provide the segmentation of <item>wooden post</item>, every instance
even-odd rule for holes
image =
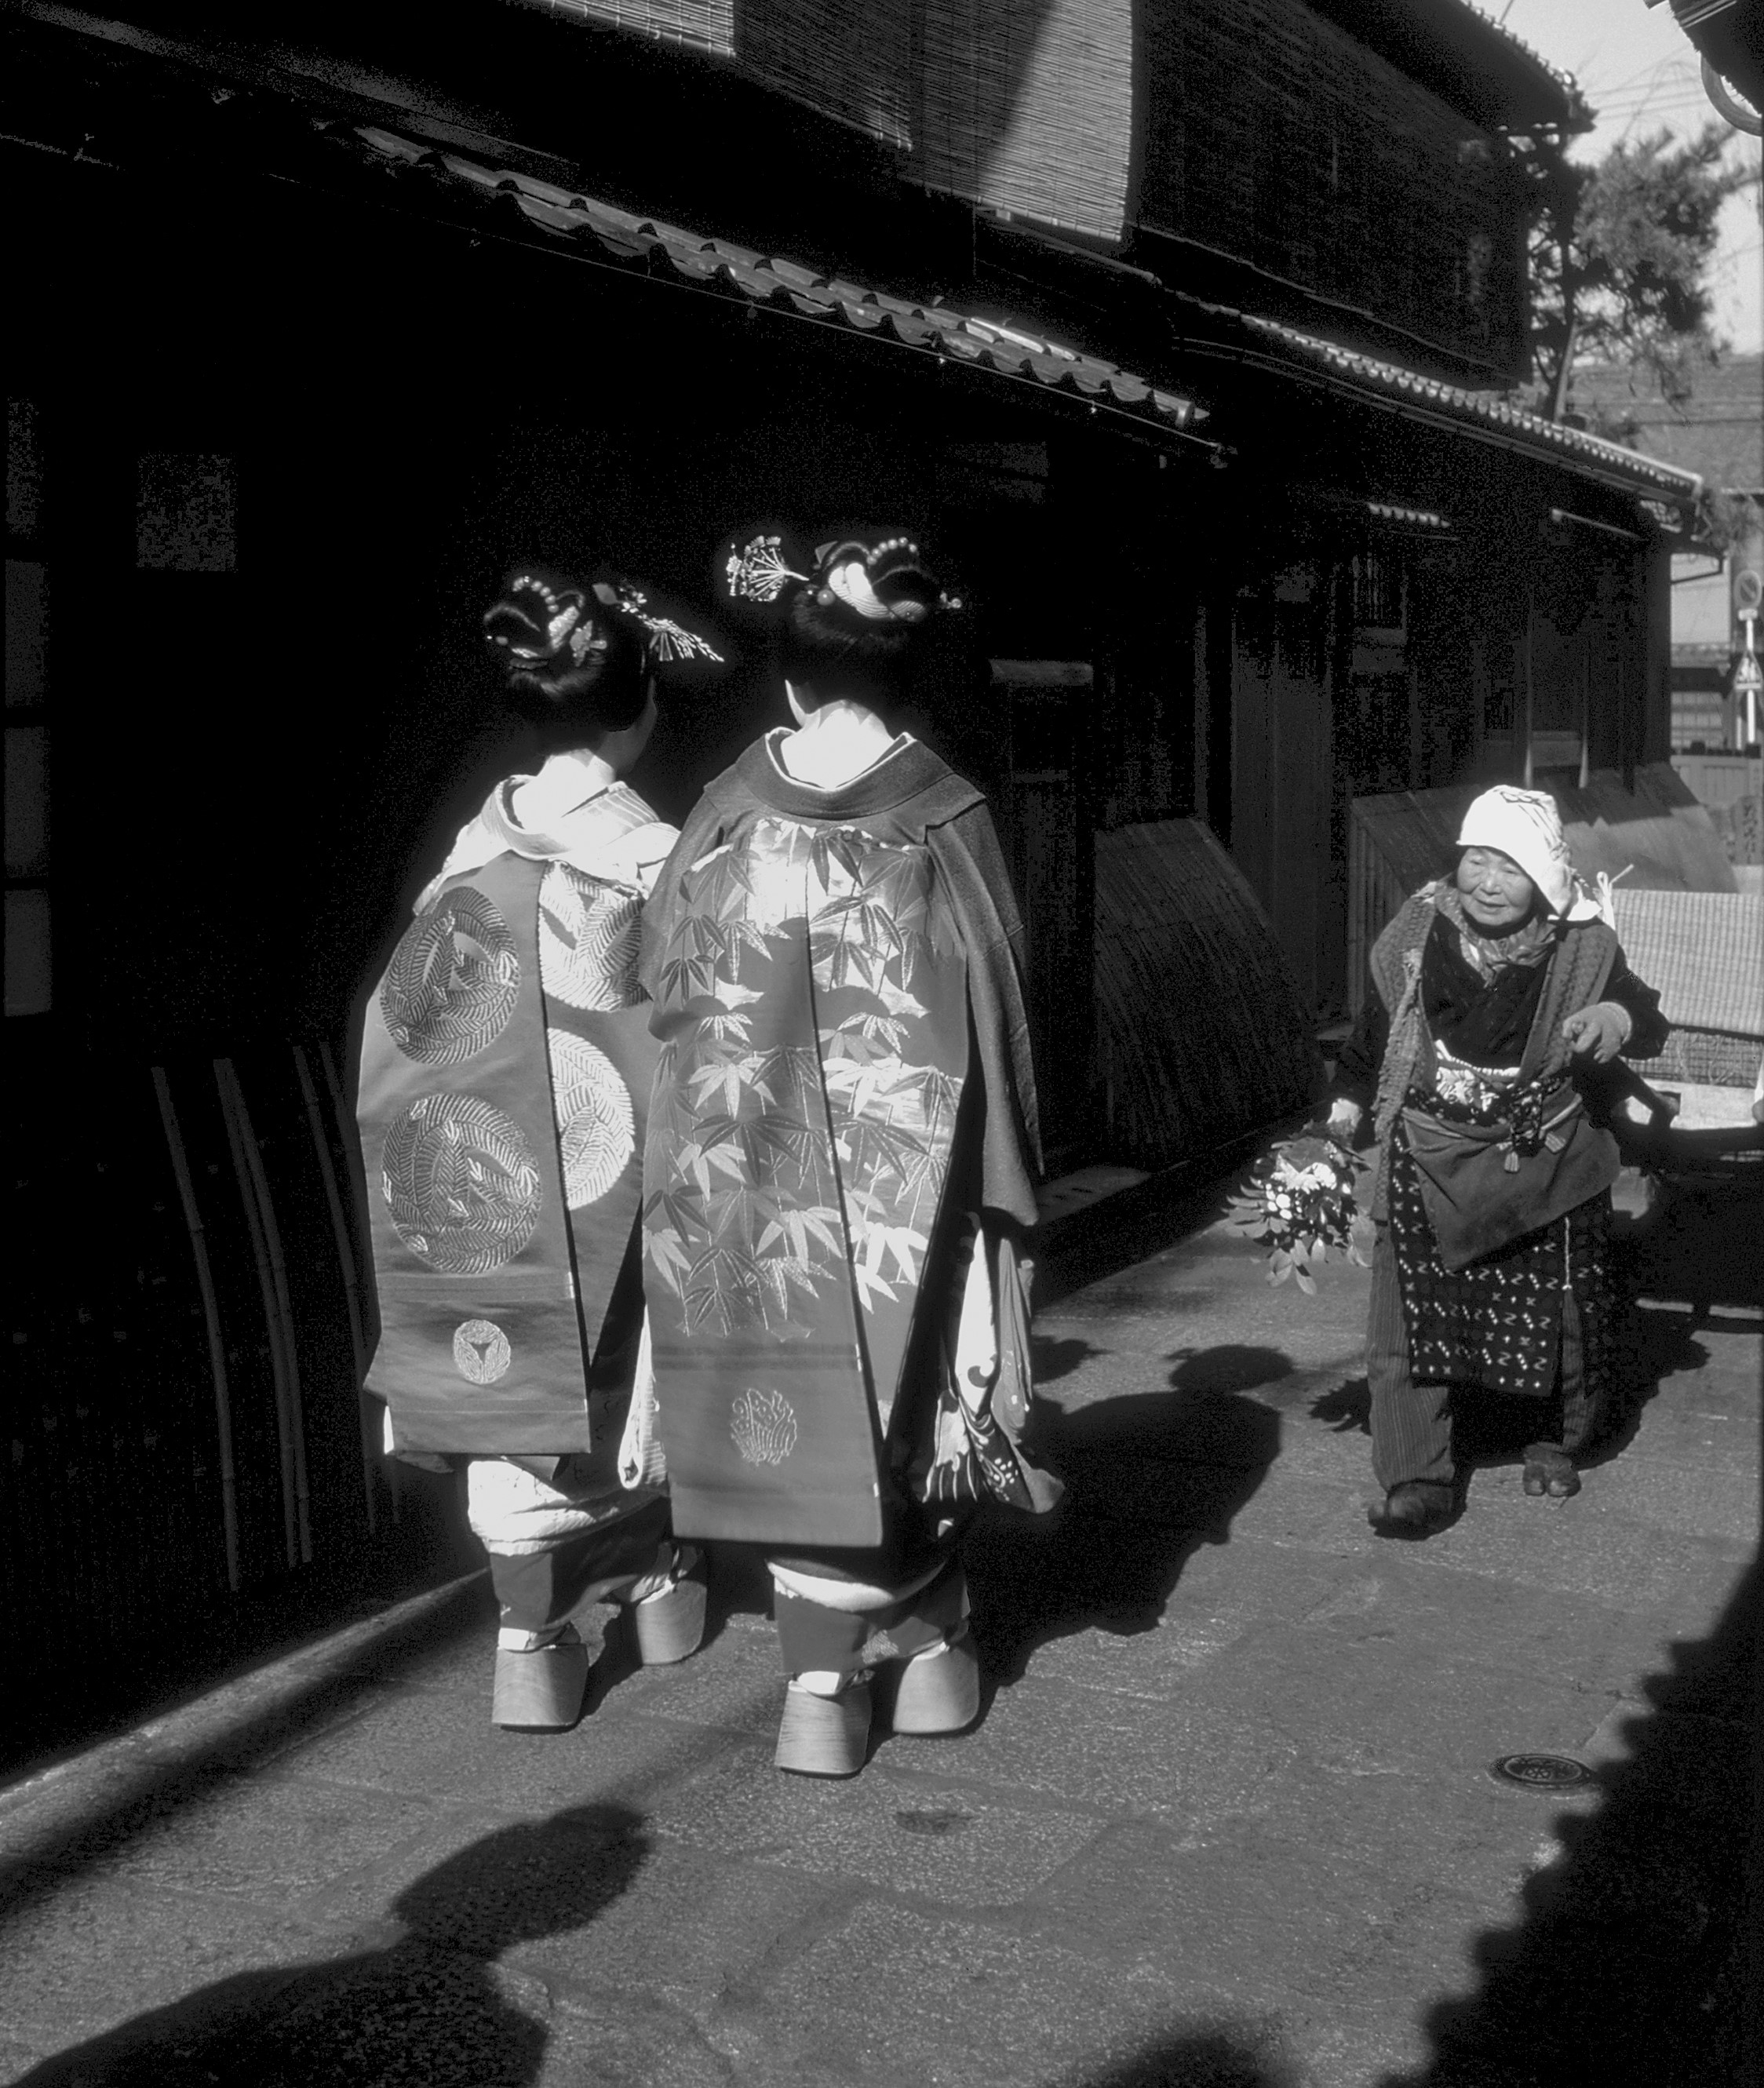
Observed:
[[[294,1045],[293,1055],[322,1178],[344,1286],[352,1350],[354,1392],[361,1442],[366,1516],[370,1534],[378,1533],[376,1478],[379,1455],[363,1392],[366,1360],[358,1273],[345,1218],[335,1165],[311,1070],[303,1046]]]
[[[1192,804],[1194,815],[1205,821],[1208,815],[1210,785],[1210,754],[1211,695],[1208,675],[1207,603],[1204,591],[1197,593],[1192,649]]]
[[[291,1423],[298,1538],[302,1563],[310,1563],[312,1557],[306,1448],[295,1324],[280,1235],[271,1188],[237,1068],[229,1060],[227,1068],[247,1166],[259,1205],[285,1362],[288,1400]]]
[[[230,1394],[223,1332],[205,1234],[167,1076],[162,1067],[152,1068],[152,1077],[169,1150],[173,1174],[191,1239],[208,1343],[216,1410],[225,1552],[229,1588],[236,1594],[241,1586],[239,1534]]]
[[[346,1105],[344,1093],[329,1042],[321,1037],[319,1044],[319,1061],[340,1134],[348,1141],[354,1120]],[[403,1489],[400,1463],[396,1457],[386,1453],[380,1465],[385,1477],[395,1525],[402,1521]],[[372,1411],[364,1399],[364,1429],[373,1433]],[[358,1204],[355,1206],[358,1223],[365,1226],[366,1218]],[[357,1296],[360,1297],[359,1281],[362,1265],[358,1254],[356,1262],[358,1281]]]
[[[1528,584],[1526,602],[1526,619],[1522,651],[1522,785],[1526,790],[1532,789],[1534,781],[1533,738],[1535,693],[1534,674],[1535,589]]]
[[[268,1237],[256,1192],[229,1059],[216,1059],[212,1063],[256,1269],[270,1353],[277,1427],[285,1562],[291,1569],[301,1558],[298,1478],[294,1447],[296,1427],[295,1408],[291,1397],[276,1281],[270,1259]]]

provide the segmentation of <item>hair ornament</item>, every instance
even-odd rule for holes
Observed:
[[[633,612],[646,630],[648,651],[657,665],[700,658],[721,665],[725,658],[704,638],[666,616],[653,616],[640,610]]]
[[[509,582],[503,598],[485,615],[484,623],[486,640],[522,662],[541,662],[554,657],[567,642],[573,657],[579,662],[594,639],[594,624],[587,615],[584,593],[567,584],[559,586],[531,572],[520,572]]]
[[[591,619],[577,623],[567,633],[567,644],[573,661],[579,665],[591,650],[606,651],[608,644],[606,635]]]
[[[866,567],[867,561],[854,558],[829,567],[824,582],[828,592],[869,621],[921,622],[929,613],[927,604],[906,597],[893,604],[884,602],[873,590]]]
[[[775,602],[791,580],[806,584],[811,576],[797,571],[785,561],[781,533],[761,533],[731,550],[725,567],[726,588],[732,599],[768,605]]]

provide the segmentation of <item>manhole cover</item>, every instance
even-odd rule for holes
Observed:
[[[1498,1780],[1533,1790],[1554,1792],[1582,1788],[1593,1783],[1592,1772],[1579,1761],[1566,1756],[1547,1753],[1517,1753],[1500,1757],[1490,1765],[1490,1774]]]
[[[897,1812],[894,1815],[895,1824],[905,1831],[921,1835],[940,1836],[962,1831],[970,1823],[970,1816],[957,1811],[915,1810]]]

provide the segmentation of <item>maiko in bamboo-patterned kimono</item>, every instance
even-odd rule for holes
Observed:
[[[775,733],[710,785],[664,874],[645,925],[644,973],[661,1045],[645,1170],[644,1249],[662,1437],[680,1530],[783,1547],[910,1553],[981,1489],[1030,1505],[1034,1482],[1018,1445],[1030,1397],[1020,1277],[1013,1233],[1035,1217],[1030,1156],[1034,1097],[1014,945],[1021,932],[982,795],[920,744],[904,738],[850,785],[825,790],[797,781],[780,764]],[[948,1365],[975,1219],[989,1213],[982,1268],[1001,1299],[1000,1387],[983,1412],[961,1406]]]

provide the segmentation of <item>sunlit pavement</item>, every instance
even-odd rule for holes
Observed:
[[[7,1908],[0,1990],[0,2077],[67,2082],[512,2083],[1188,2083],[1265,2088],[1618,2082],[1708,2088],[1736,2077],[1743,1998],[1742,1840],[1752,1807],[1749,1645],[1739,1605],[1758,1528],[1758,1311],[1690,1309],[1661,1291],[1639,1314],[1659,1392],[1571,1504],[1525,1499],[1516,1456],[1490,1453],[1455,1526],[1424,1545],[1374,1539],[1359,1359],[1364,1273],[1331,1268],[1317,1299],[1269,1287],[1238,1235],[1216,1224],[1043,1311],[1038,1359],[1073,1494],[1057,1530],[988,1525],[967,1547],[990,1690],[978,1728],[949,1741],[884,1738],[859,1779],[830,1785],[779,1776],[769,1764],[781,1684],[750,1566],[717,1560],[729,1609],[703,1653],[679,1669],[635,1671],[610,1649],[579,1731],[520,1738],[489,1726],[491,1616],[481,1578],[415,1601],[14,1790],[0,1804]],[[1515,1752],[1561,1753],[1595,1770],[1586,1794],[1566,1798],[1497,1782],[1489,1765]],[[1735,1252],[1732,1213],[1714,1213],[1706,1252]]]

